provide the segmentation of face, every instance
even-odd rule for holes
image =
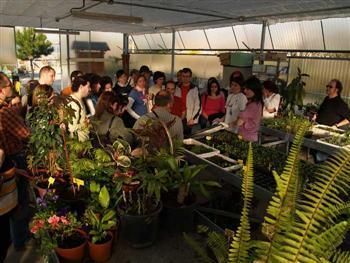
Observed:
[[[51,70],[52,71],[49,71],[43,74],[43,81],[44,83],[42,84],[46,84],[52,86],[55,80],[55,72]]]
[[[5,85],[7,85],[1,89],[1,93],[7,98],[12,97],[13,93],[12,85],[10,81],[8,80],[7,80]]]
[[[105,85],[105,91],[107,91],[111,92],[112,90],[112,85],[109,83]]]
[[[155,84],[158,86],[159,86],[163,85],[164,81],[164,77],[159,78],[157,79]]]
[[[234,82],[231,82],[230,88],[229,92],[230,90],[230,93],[237,94],[241,92],[241,87],[238,83]]]
[[[124,85],[125,83],[126,85],[127,80],[127,76],[128,75],[124,74],[122,75],[118,78],[118,82],[119,82]]]
[[[137,81],[136,85],[141,89],[143,90],[145,87],[146,82],[145,78],[141,77],[137,80]]]
[[[217,84],[216,83],[212,83],[210,87],[211,92],[212,94],[216,94],[219,88]]]
[[[81,85],[80,88],[82,91],[82,97],[87,97],[89,95],[90,91],[90,84],[88,81],[86,85]]]
[[[115,103],[111,105],[112,112],[116,113],[118,109],[118,105],[115,101]]]
[[[245,87],[244,90],[244,94],[246,95],[247,99],[250,99],[254,97],[255,93],[250,89]]]
[[[328,96],[336,95],[337,94],[336,83],[333,81],[331,81],[326,87],[326,92]]]
[[[270,96],[270,94],[271,92],[265,88],[263,88],[263,95],[265,98]]]
[[[169,83],[168,85],[167,83],[166,90],[166,91],[173,95],[174,95],[175,91],[175,84],[173,83]]]
[[[190,83],[191,79],[191,74],[190,72],[184,73],[183,71],[182,76],[181,78],[183,83],[186,84]]]

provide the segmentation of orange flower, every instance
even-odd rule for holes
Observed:
[[[55,215],[51,217],[48,219],[48,223],[54,228],[57,227],[60,220],[60,217],[59,217]]]

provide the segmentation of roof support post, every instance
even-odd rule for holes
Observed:
[[[126,73],[128,76],[129,72],[129,64],[130,60],[129,47],[129,35],[124,33],[123,36],[123,50],[122,59],[123,69]]]
[[[262,26],[261,42],[260,47],[260,51],[259,64],[264,64],[264,54],[263,54],[265,46],[265,40],[267,25],[267,20],[264,20]]]
[[[175,33],[176,33],[175,29],[172,29],[172,41],[171,58],[171,75],[173,79],[175,76],[175,71],[174,73],[175,69],[175,37],[176,37]]]

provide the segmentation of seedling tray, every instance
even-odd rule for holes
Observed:
[[[220,151],[203,143],[198,141],[194,139],[185,139],[184,141],[183,139],[184,146],[186,150],[202,158],[211,157],[219,154],[220,152]],[[200,150],[203,149],[207,149],[207,152],[203,153],[196,153],[195,151],[191,151],[195,149],[194,147],[198,147],[196,148]]]
[[[205,158],[205,160],[209,162],[213,165],[217,166],[225,170],[226,171],[233,171],[240,170],[242,167],[243,166],[236,161],[226,156],[219,154],[217,155]]]

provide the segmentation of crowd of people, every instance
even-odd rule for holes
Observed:
[[[27,169],[24,147],[31,133],[25,115],[33,108],[38,106],[39,94],[44,93],[51,102],[57,97],[69,98],[68,107],[74,110],[72,120],[67,126],[61,127],[71,136],[83,142],[90,139],[92,129],[105,140],[113,141],[120,137],[133,145],[134,136],[130,129],[142,129],[144,121],[150,120],[160,120],[167,124],[172,138],[180,141],[186,136],[190,136],[194,126],[203,128],[220,123],[224,123],[241,135],[244,140],[256,142],[262,118],[273,118],[277,115],[280,105],[281,97],[278,93],[277,87],[273,81],[262,82],[254,76],[247,79],[238,71],[232,72],[228,89],[222,89],[218,80],[213,77],[208,79],[206,91],[202,92],[192,81],[192,72],[189,67],[178,71],[176,80],[167,80],[164,72],[157,71],[152,73],[146,65],[137,70],[133,70],[129,73],[122,70],[117,70],[114,80],[107,76],[102,77],[93,73],[84,73],[78,70],[71,73],[69,86],[56,95],[52,86],[55,79],[55,70],[49,66],[44,66],[39,73],[39,79],[29,81],[25,90],[19,97],[13,84],[5,74],[0,73],[0,223],[1,230],[0,263],[4,260],[11,239],[16,250],[22,250],[29,236],[28,225],[28,197],[26,191],[28,183],[24,177],[15,180],[14,174]],[[348,124],[350,119],[350,111],[347,105],[340,97],[342,86],[339,80],[332,80],[327,87],[327,96],[314,119],[321,124],[340,126]]]

